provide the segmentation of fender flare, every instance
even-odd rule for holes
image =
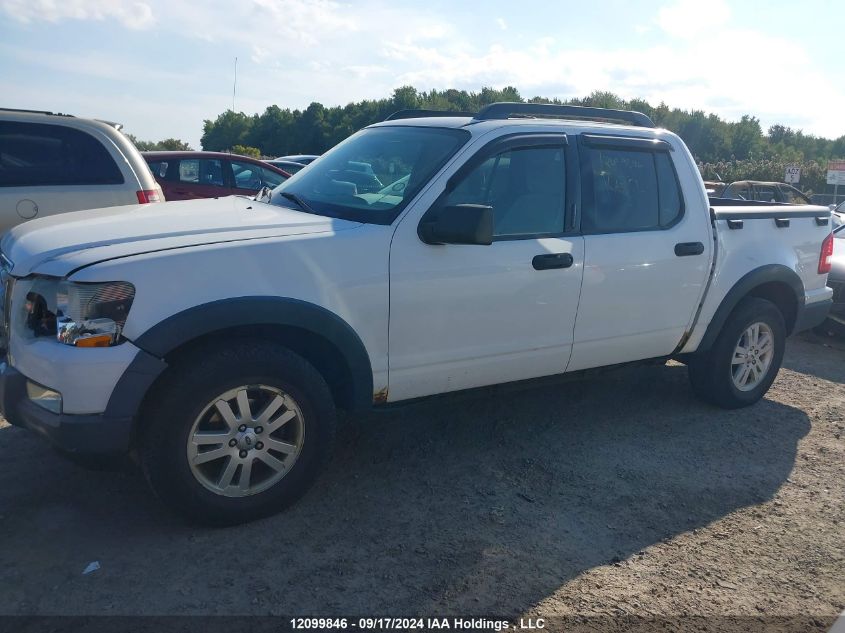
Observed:
[[[352,406],[357,409],[371,407],[373,402],[373,376],[369,356],[359,336],[346,321],[323,307],[301,300],[283,297],[247,296],[220,300],[196,306],[170,316],[147,330],[131,342],[141,350],[118,382],[107,406],[107,411],[134,414],[139,408],[148,389],[157,377],[166,367],[165,357],[180,346],[205,335],[234,327],[253,326],[286,326],[305,330],[326,340],[337,348],[347,363],[352,381]]]
[[[790,287],[795,294],[797,308],[796,323],[805,303],[804,286],[802,280],[795,271],[781,264],[770,264],[755,269],[740,278],[728,292],[722,300],[709,324],[705,333],[696,351],[707,351],[712,346],[722,329],[726,321],[741,300],[750,294],[755,288],[765,284],[774,282],[783,283]]]

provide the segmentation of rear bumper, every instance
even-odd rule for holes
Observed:
[[[799,311],[793,332],[796,333],[813,328],[824,322],[831,310],[833,303],[833,298],[823,300],[804,305]]]
[[[126,452],[129,446],[132,430],[132,416],[112,416],[105,414],[78,415],[54,413],[35,404],[28,399],[26,387],[27,377],[3,361],[0,365],[0,413],[12,425],[27,428],[42,435],[58,448],[69,452],[89,454],[117,454]]]

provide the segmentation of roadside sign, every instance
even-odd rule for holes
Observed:
[[[784,182],[790,184],[798,184],[800,180],[801,167],[792,165],[794,166],[786,166],[785,177]]]
[[[828,170],[827,175],[827,184],[832,185],[845,185],[845,171],[836,171]]]
[[[845,185],[845,160],[840,160],[836,161],[832,160],[828,162],[827,184],[836,185]]]

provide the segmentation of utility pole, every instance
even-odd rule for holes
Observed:
[[[233,88],[232,107],[232,111],[235,112],[235,99],[236,95],[237,73],[237,62],[238,58],[235,56],[234,65],[234,75]]]

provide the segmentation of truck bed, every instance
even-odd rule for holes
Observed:
[[[830,211],[827,207],[716,198],[709,198],[711,218],[714,230],[715,254],[711,279],[689,340],[685,343],[684,352],[695,351],[702,340],[706,327],[713,319],[728,290],[734,288],[750,270],[786,266],[800,277],[804,306],[829,299],[831,292],[825,285],[826,275],[818,275],[819,245],[831,229]]]

